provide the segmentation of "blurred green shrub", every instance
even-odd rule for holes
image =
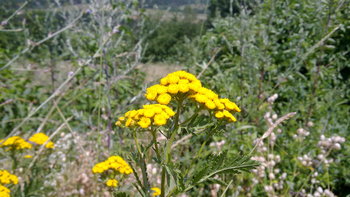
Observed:
[[[202,22],[194,21],[196,16],[189,8],[185,13],[181,14],[176,14],[169,19],[166,19],[166,16],[150,16],[146,21],[144,32],[153,32],[146,38],[145,43],[146,49],[144,56],[143,61],[153,61],[157,62],[161,61],[180,62],[184,62],[187,58],[191,56],[191,48],[187,48],[187,43],[199,36],[201,32],[202,28]]]

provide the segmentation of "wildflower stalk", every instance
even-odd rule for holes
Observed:
[[[15,155],[15,151],[13,150],[11,150],[10,156],[12,160],[12,169],[13,171],[16,170],[18,163]]]
[[[180,116],[183,100],[183,98],[179,98],[178,100],[178,104],[176,113],[174,121],[173,129],[172,129],[170,138],[167,143],[166,145],[165,158],[165,162],[162,169],[161,184],[161,188],[162,194],[161,192],[161,197],[164,197],[165,195],[165,183],[166,167],[164,166],[168,165],[171,160],[171,148],[175,138],[177,131],[179,127],[179,114]]]
[[[137,149],[139,154],[142,155],[143,155],[141,149],[141,148],[138,141],[137,137],[136,130],[134,130],[133,135],[133,136],[135,143]]]
[[[198,107],[197,107],[195,111],[191,117],[181,123],[181,125],[185,125],[185,124],[189,123],[189,124],[193,122],[194,120],[198,115],[198,113],[204,108]]]
[[[143,184],[144,187],[143,188],[146,195],[146,197],[147,197],[151,196],[149,194],[150,186],[148,180],[146,165],[144,155],[141,150],[140,144],[139,144],[136,132],[134,129],[133,136],[135,142],[136,148],[137,146],[139,160],[141,165],[140,164],[142,174]]]
[[[156,129],[152,128],[151,131],[151,133],[153,137],[153,141],[155,148],[155,150],[157,157],[158,160],[161,161],[160,150],[159,152],[158,144],[156,136]]]

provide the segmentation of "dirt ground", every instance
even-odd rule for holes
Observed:
[[[157,63],[149,63],[145,64],[141,64],[136,67],[147,74],[146,75],[145,82],[148,83],[155,81],[167,75],[168,73],[173,72],[178,70],[183,69],[183,67],[178,65],[173,64]]]
[[[32,75],[31,79],[32,84],[47,86],[47,85],[52,86],[52,74],[51,69],[49,65],[45,66],[25,61],[19,64],[15,64],[12,69],[16,72],[22,74]],[[167,75],[168,73],[173,72],[177,70],[183,69],[183,67],[174,64],[160,63],[148,63],[146,64],[140,64],[135,68],[139,69],[146,74],[145,83],[151,83],[158,80],[163,77]],[[68,77],[69,73],[76,69],[71,62],[67,61],[56,62],[54,70],[54,84],[55,88],[60,84]]]

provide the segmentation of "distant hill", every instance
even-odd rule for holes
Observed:
[[[207,0],[146,0],[145,3],[145,7],[152,7],[156,5],[160,6],[173,7],[177,7],[192,4],[206,4],[207,2]]]
[[[178,7],[191,4],[206,4],[208,0],[145,0],[143,6],[147,8],[150,8],[155,6],[164,7]],[[5,9],[15,9],[21,6],[25,1],[26,0],[0,0],[0,8]],[[29,8],[46,8],[53,5],[54,2],[50,0],[31,0],[33,1],[29,1],[26,7]],[[63,5],[70,5],[85,4],[90,2],[90,0],[60,0],[59,2]],[[113,1],[117,2],[119,0],[112,0],[113,3]]]
[[[16,9],[22,5],[25,1],[26,0],[0,0],[0,8],[5,9]],[[50,6],[54,3],[54,1],[48,0],[30,0],[32,1],[28,1],[28,3],[26,6],[26,8],[46,8]],[[88,1],[82,0],[60,0],[62,1],[58,1],[63,5],[66,5],[79,4],[87,2]]]

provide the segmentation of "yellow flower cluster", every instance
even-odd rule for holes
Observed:
[[[10,197],[10,190],[6,187],[0,184],[0,196],[3,197]]]
[[[92,172],[96,174],[101,173],[107,172],[112,174],[107,175],[110,177],[112,177],[116,176],[116,173],[125,174],[127,175],[133,173],[133,171],[129,164],[121,157],[119,156],[111,156],[106,160],[102,162],[95,164],[96,165],[92,168]],[[116,179],[112,178],[110,179],[108,179],[105,183],[106,186],[111,187],[116,187],[118,186],[118,182]]]
[[[241,111],[239,107],[233,102],[226,98],[222,99],[215,93],[211,90],[203,87],[198,89],[198,91],[194,94],[189,97],[191,98],[197,102],[203,104],[207,108],[210,110],[215,110],[215,117],[219,119],[225,119],[231,122],[235,122],[236,118],[232,115],[231,111],[239,112]]]
[[[119,119],[116,123],[117,127],[123,124],[127,127],[130,127],[138,125],[143,128],[147,128],[151,125],[155,125],[159,126],[164,125],[166,124],[168,119],[173,116],[175,115],[175,113],[172,109],[165,105],[157,104],[153,104],[149,105],[143,105],[142,109],[128,111],[121,117]]]
[[[232,122],[236,121],[236,119],[231,112],[241,112],[240,108],[233,102],[226,98],[220,98],[216,93],[209,89],[203,87],[200,81],[193,75],[184,71],[177,71],[169,74],[165,77],[160,80],[160,84],[157,84],[147,88],[145,96],[148,100],[155,101],[161,104],[168,105],[172,98],[177,96],[180,94],[185,95],[195,101],[201,104],[206,107],[206,108],[215,112],[215,117],[221,119],[225,119]]]
[[[8,150],[17,150],[28,149],[32,148],[32,145],[26,141],[22,138],[18,136],[13,136],[7,139],[4,139],[0,140],[0,148],[3,147],[8,147],[7,151]]]
[[[33,135],[29,138],[29,141],[39,145],[42,145],[46,143],[49,139],[49,137],[43,133],[37,133]],[[50,141],[44,146],[49,149],[55,148],[54,147],[54,143],[51,141]]]
[[[10,189],[9,189],[3,185],[7,184],[18,184],[18,178],[17,176],[10,173],[6,170],[0,170],[0,196],[3,197],[10,197]]]
[[[109,187],[117,187],[118,185],[118,181],[115,179],[109,179],[106,181],[106,185]]]
[[[10,173],[6,170],[0,170],[0,184],[4,185],[5,184],[18,184],[18,178],[17,176]]]
[[[161,189],[157,187],[152,187],[151,189],[153,192],[152,196],[157,196],[161,195]]]
[[[122,157],[118,156],[111,156],[106,160],[102,162],[98,163],[92,168],[92,172],[96,174],[97,173],[102,173],[109,170],[110,169],[116,172],[118,172],[122,174],[126,174],[127,175],[133,173],[133,171],[131,167],[129,165]]]
[[[201,86],[202,88],[201,82],[193,75],[184,71],[177,71],[169,74],[165,77],[160,80],[160,84],[157,84],[147,88],[145,96],[148,100],[155,101],[156,101],[161,104],[165,105],[169,104],[169,103],[174,95],[181,93],[196,92]]]

